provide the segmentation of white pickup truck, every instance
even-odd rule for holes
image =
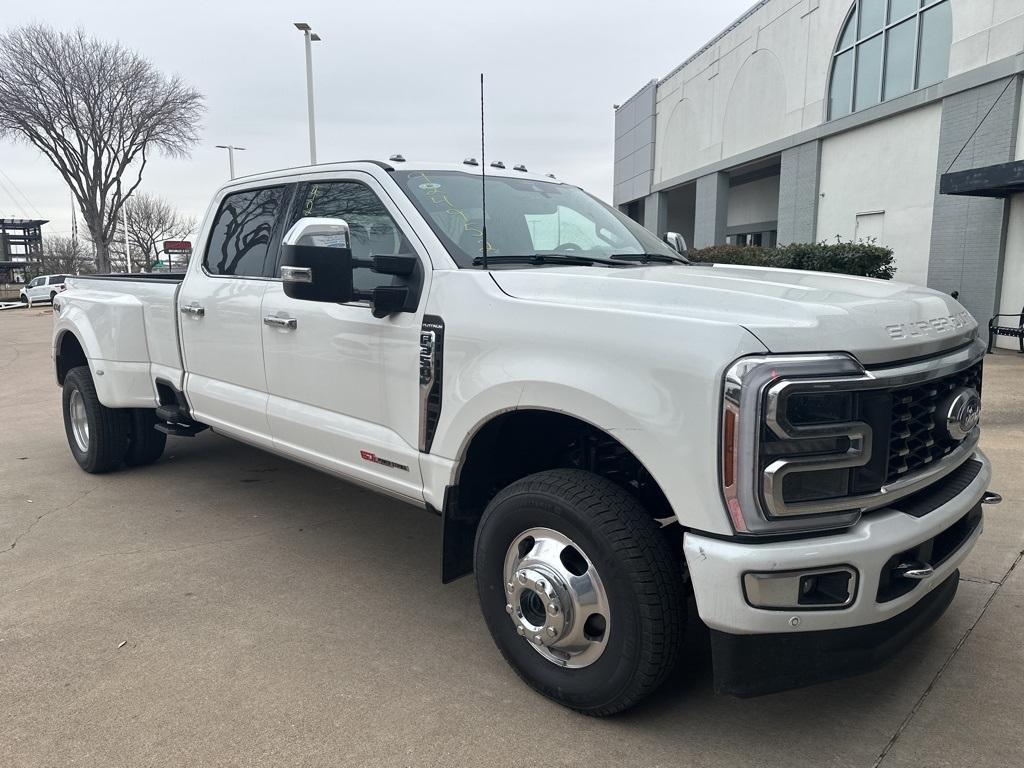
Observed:
[[[588,715],[612,714],[636,703],[662,683],[680,659],[689,595],[710,633],[716,690],[746,697],[864,671],[916,638],[952,602],[961,565],[980,535],[991,470],[978,445],[983,345],[975,321],[951,297],[911,285],[827,274],[690,263],[673,247],[573,185],[517,169],[413,163],[397,158],[292,169],[233,181],[215,194],[186,274],[74,277],[56,298],[53,346],[70,451],[88,473],[157,461],[167,435],[192,435],[206,428],[436,512],[442,519],[442,580],[474,573],[485,622],[502,654],[530,687]],[[486,217],[479,194],[486,169]]]

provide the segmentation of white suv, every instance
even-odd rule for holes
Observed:
[[[34,303],[52,301],[54,297],[65,289],[66,275],[44,275],[33,278],[20,292],[20,301],[30,306]]]

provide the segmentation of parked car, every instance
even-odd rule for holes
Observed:
[[[30,306],[35,303],[46,302],[52,302],[55,296],[65,289],[66,275],[45,275],[34,278],[21,289],[19,296],[20,301]]]
[[[679,661],[689,597],[710,632],[716,690],[746,697],[864,671],[907,644],[945,611],[958,587],[958,568],[978,540],[991,469],[977,442],[984,345],[975,320],[951,297],[922,287],[831,274],[691,263],[655,235],[577,187],[522,170],[488,169],[485,214],[480,166],[418,164],[394,161],[319,165],[234,180],[215,193],[186,274],[75,276],[56,301],[53,346],[70,451],[84,471],[95,473],[157,461],[169,435],[190,436],[207,428],[435,512],[441,517],[441,580],[474,573],[481,608],[493,640],[516,672],[541,694],[590,715],[608,715],[634,705],[661,684]]]

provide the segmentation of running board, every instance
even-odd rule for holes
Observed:
[[[192,437],[208,428],[208,426],[194,421],[188,413],[183,411],[179,405],[161,405],[155,409],[156,422],[155,429],[172,436]]]
[[[201,432],[208,429],[208,425],[200,424],[194,422],[188,425],[175,423],[158,423],[153,427],[157,430],[171,436],[192,437]]]

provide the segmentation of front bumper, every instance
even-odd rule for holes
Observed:
[[[700,617],[712,631],[717,689],[741,695],[769,692],[862,671],[867,661],[876,662],[895,644],[885,641],[890,635],[903,638],[924,628],[942,613],[957,589],[954,575],[979,538],[983,527],[979,520],[959,546],[906,594],[879,601],[879,587],[890,559],[944,533],[977,509],[991,479],[991,466],[980,450],[971,458],[982,465],[973,480],[952,498],[919,517],[890,507],[870,513],[851,528],[840,533],[780,542],[754,543],[718,539],[686,532],[684,550]],[[857,593],[849,606],[841,609],[789,608],[778,610],[752,607],[743,590],[743,575],[749,572],[769,572],[823,568],[841,565],[855,568],[858,575]],[[847,643],[858,660],[840,658]],[[789,670],[786,655],[798,663]],[[835,674],[829,674],[825,666],[835,667]],[[848,639],[836,638],[841,629]],[[808,675],[796,675],[803,667]],[[752,665],[747,658],[760,660]]]
[[[958,588],[959,571],[955,570],[947,578],[909,609],[889,620],[859,627],[803,633],[786,633],[759,635],[735,635],[711,630],[715,693],[744,697],[768,694],[871,671],[883,663],[939,618],[950,604]]]

